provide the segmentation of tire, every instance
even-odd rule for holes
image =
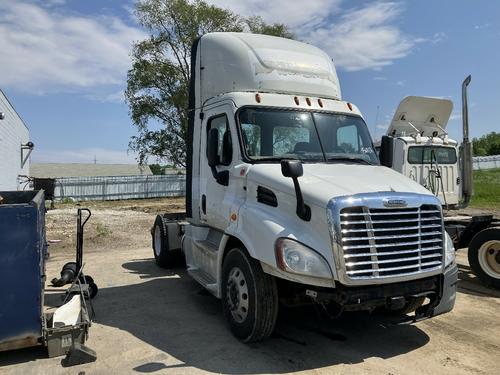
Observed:
[[[166,223],[162,216],[158,215],[155,220],[154,225],[151,231],[152,237],[152,245],[153,253],[156,262],[159,266],[163,268],[170,269],[176,267],[180,262],[181,255],[179,251],[170,251],[168,247],[168,233]]]
[[[98,291],[98,289],[97,284],[96,284],[92,282],[88,284],[89,291],[89,295],[90,299],[92,299],[97,295]]]
[[[483,230],[474,236],[469,245],[468,254],[469,265],[474,273],[485,285],[500,289],[500,228],[490,228]]]
[[[278,292],[275,278],[264,273],[259,263],[250,257],[244,249],[234,248],[226,255],[222,268],[222,305],[224,315],[233,334],[242,341],[247,343],[260,341],[269,337],[274,329],[278,312]]]
[[[88,285],[88,293],[90,298],[92,299],[96,296],[98,292],[98,288],[94,281],[92,277],[88,275],[83,276],[80,276],[80,282]]]

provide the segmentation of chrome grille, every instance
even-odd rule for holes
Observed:
[[[344,207],[340,211],[341,248],[347,277],[354,280],[397,277],[433,271],[442,267],[443,255],[443,231],[441,210],[439,206],[431,205],[423,205],[415,208],[369,208],[364,206]]]

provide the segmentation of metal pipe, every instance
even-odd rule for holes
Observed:
[[[473,194],[473,177],[472,154],[472,145],[469,139],[468,107],[467,91],[467,87],[471,81],[471,74],[465,78],[462,84],[462,109],[463,131],[463,141],[461,149],[462,175],[462,201],[459,208],[463,208],[467,207]]]
[[[463,138],[464,142],[468,142],[469,140],[469,132],[468,119],[467,86],[470,84],[471,80],[471,75],[470,75],[465,78],[465,79],[462,84],[462,109],[463,131]]]

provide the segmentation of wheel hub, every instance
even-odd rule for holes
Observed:
[[[484,271],[486,273],[490,276],[495,278],[500,279],[500,241],[495,240],[485,242],[480,248],[478,252],[480,265]]]
[[[241,323],[246,320],[248,313],[248,286],[243,272],[237,267],[233,267],[229,273],[226,289],[226,299],[233,318],[236,322]]]
[[[158,256],[159,257],[161,253],[161,239],[162,235],[161,234],[161,230],[159,226],[155,226],[154,233],[154,249],[156,256]]]

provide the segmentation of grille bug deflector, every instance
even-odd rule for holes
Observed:
[[[441,205],[438,199],[434,196],[406,193],[383,192],[379,193],[362,194],[332,199],[328,205],[327,212],[338,278],[343,284],[354,285],[395,282],[420,278],[437,274],[442,271],[444,262],[444,234]]]

